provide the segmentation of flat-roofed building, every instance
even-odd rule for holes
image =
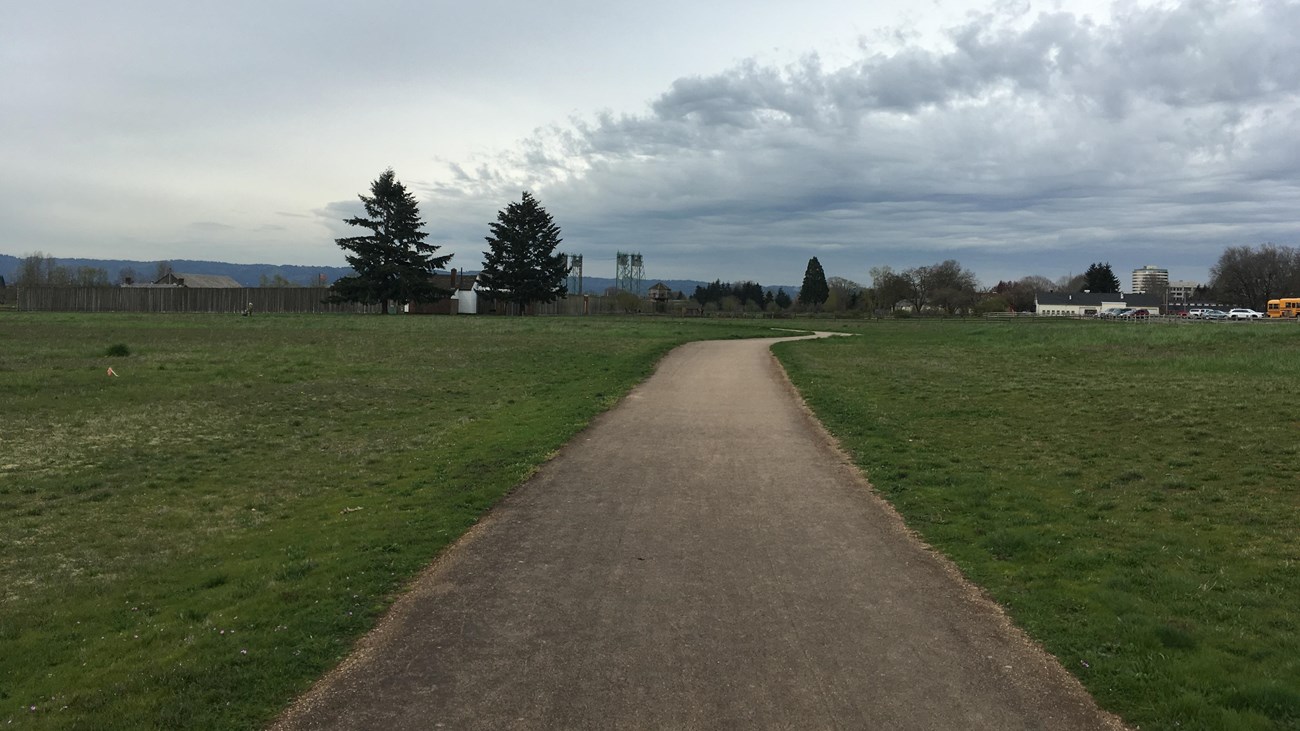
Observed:
[[[1194,294],[1197,289],[1202,286],[1201,283],[1188,280],[1175,280],[1168,283],[1167,296],[1167,302],[1172,305],[1182,305],[1193,301]]]
[[[1149,265],[1132,271],[1132,292],[1137,293],[1146,293],[1163,294],[1164,289],[1169,285],[1169,279],[1168,270]]]

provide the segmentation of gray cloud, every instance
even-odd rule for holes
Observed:
[[[1091,261],[1108,258],[1121,269],[1153,262],[1172,268],[1176,277],[1201,277],[1225,245],[1294,238],[1300,146],[1292,133],[1300,111],[1300,5],[1273,1],[1241,3],[1196,0],[1175,6],[1118,10],[1105,25],[1067,13],[989,12],[950,28],[944,48],[905,43],[885,47],[864,41],[859,58],[831,69],[814,54],[783,68],[746,61],[723,73],[678,79],[640,115],[606,114],[539,131],[515,152],[473,167],[455,167],[452,178],[429,187],[430,215],[453,240],[487,226],[485,217],[524,188],[535,190],[566,231],[567,246],[602,261],[619,248],[641,249],[660,276],[739,277],[794,281],[808,256],[824,251],[841,275],[862,279],[869,266],[965,257],[982,262],[984,278],[1081,270]]]
[[[1027,273],[1058,275],[1107,258],[1120,269],[1149,263],[1169,266],[1176,277],[1202,277],[1224,246],[1269,240],[1294,244],[1300,180],[1300,4],[1270,0],[1119,4],[1103,15],[1034,10],[1023,0],[955,17],[952,2],[899,6],[831,0],[791,5],[773,0],[665,1],[652,7],[564,0],[544,5],[388,0],[362,5],[241,0],[197,6],[128,0],[106,5],[50,0],[8,8],[0,37],[0,246],[14,255],[37,249],[60,254],[339,263],[333,238],[351,234],[341,220],[360,211],[355,195],[390,164],[421,200],[431,236],[469,268],[478,265],[489,220],[524,188],[535,192],[564,228],[565,248],[586,254],[589,273],[611,274],[614,250],[642,250],[651,276],[797,281],[808,256],[818,254],[831,273],[862,280],[874,265],[908,266],[956,256],[987,280]],[[905,23],[929,12],[948,29],[939,37]]]

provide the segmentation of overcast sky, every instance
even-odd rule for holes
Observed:
[[[388,166],[417,195],[432,241],[455,253],[453,265],[477,270],[494,213],[529,189],[562,226],[565,251],[584,254],[587,275],[612,276],[616,250],[642,252],[648,277],[799,282],[809,256],[818,256],[828,274],[868,282],[871,266],[902,268],[956,258],[987,283],[1034,273],[1056,278],[1108,260],[1127,288],[1130,269],[1146,264],[1167,267],[1174,279],[1203,280],[1225,246],[1270,242],[1295,246],[1300,197],[1300,6],[1294,2],[1075,3],[727,0],[642,3],[401,0],[206,3],[46,1],[7,4],[0,25],[0,253],[131,259],[207,259],[246,263],[343,265],[334,237],[353,234],[340,220],[359,211],[357,197]]]

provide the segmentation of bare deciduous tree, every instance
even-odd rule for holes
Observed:
[[[1264,309],[1268,300],[1300,293],[1300,253],[1297,249],[1268,243],[1258,247],[1244,246],[1228,247],[1210,271],[1212,292],[1222,302]]]

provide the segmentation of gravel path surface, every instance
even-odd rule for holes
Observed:
[[[619,406],[602,416],[435,562],[345,662],[285,712],[276,729],[749,729],[1122,729],[1054,659],[1034,646],[948,564],[908,533],[808,414],[768,349],[773,340],[698,342],[674,350]]]

